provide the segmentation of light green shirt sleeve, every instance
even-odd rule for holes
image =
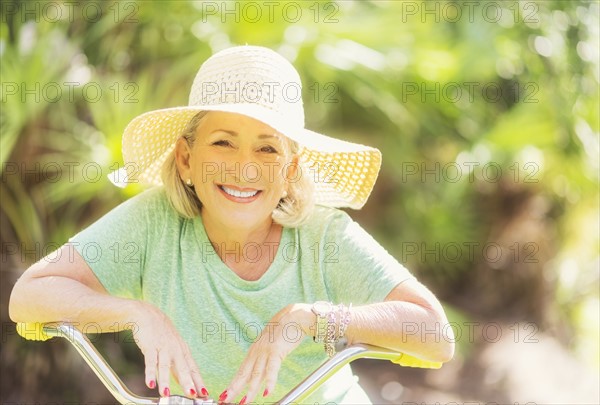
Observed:
[[[383,301],[395,286],[413,277],[409,271],[392,256],[367,232],[346,213],[337,209],[325,233],[323,245],[321,249],[323,256],[324,279],[331,298],[336,303],[360,305]]]
[[[134,299],[142,299],[142,277],[147,248],[150,235],[148,195],[154,192],[149,190],[124,202],[74,236],[69,240],[87,263],[109,294],[120,297]]]

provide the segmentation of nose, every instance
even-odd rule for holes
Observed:
[[[260,165],[256,160],[251,150],[244,150],[240,148],[233,154],[231,156],[227,163],[225,172],[226,176],[233,176],[236,182],[249,183],[255,183],[261,178],[261,169]]]
[[[257,162],[249,160],[242,165],[242,180],[246,182],[255,183],[260,177],[260,167]]]

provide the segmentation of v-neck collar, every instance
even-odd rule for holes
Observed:
[[[293,234],[294,230],[291,228],[283,227],[279,244],[273,261],[264,274],[257,280],[250,281],[241,278],[221,260],[209,239],[201,217],[198,216],[193,219],[194,230],[198,243],[198,247],[202,252],[202,263],[207,266],[207,270],[212,272],[233,286],[242,290],[252,291],[253,290],[260,290],[268,286],[281,272],[286,267],[286,263],[290,263],[298,257],[299,252],[296,251],[299,245],[293,243]]]

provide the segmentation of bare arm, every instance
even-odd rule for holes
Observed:
[[[181,338],[170,320],[157,308],[146,302],[116,297],[109,295],[85,261],[71,246],[67,245],[61,247],[60,257],[57,252],[51,256],[61,258],[54,263],[45,258],[30,267],[17,282],[12,291],[9,304],[9,315],[14,322],[71,322],[78,326],[93,322],[104,331],[113,331],[134,327],[135,339],[145,358],[146,384],[151,388],[159,388],[160,395],[169,396],[169,377],[172,370],[187,395],[195,397],[199,395],[206,397],[208,393],[186,343]]]
[[[405,281],[396,287],[389,293],[384,302],[371,304],[353,308],[351,312],[352,320],[346,332],[346,336],[350,343],[366,343],[387,348],[412,355],[424,360],[439,362],[446,362],[452,358],[454,350],[454,336],[441,305],[432,293],[415,279]],[[316,329],[316,316],[311,309],[313,304],[305,303],[287,305],[271,319],[270,323],[275,326],[274,330],[263,333],[252,345],[247,356],[233,380],[221,396],[222,401],[234,398],[247,388],[245,399],[250,403],[260,392],[259,388],[264,384],[266,388],[263,397],[274,389],[283,359],[300,344],[301,339],[287,339],[285,329],[290,323],[300,325],[305,335],[310,337]]]
[[[352,313],[352,321],[349,326],[346,335],[350,343],[367,343],[392,349],[419,357],[426,360],[441,362],[449,361],[453,357],[454,349],[454,336],[443,309],[436,297],[424,286],[416,280],[412,279],[400,284],[389,293],[384,302],[353,308]]]
[[[115,325],[120,330],[124,329],[130,323],[137,319],[136,312],[140,310],[140,302],[111,296],[106,291],[86,262],[72,246],[64,245],[60,250],[60,255],[54,253],[53,257],[59,257],[58,261],[52,262],[44,258],[30,267],[19,279],[12,290],[9,305],[9,313],[12,320],[16,322],[40,322],[44,323],[59,321],[73,322],[82,325],[88,322],[93,322],[99,325],[103,331],[115,331]]]

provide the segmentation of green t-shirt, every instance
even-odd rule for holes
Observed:
[[[247,281],[240,278],[219,259],[207,236],[201,218],[187,219],[180,216],[169,203],[163,188],[157,187],[146,191],[124,202],[70,240],[111,295],[151,302],[167,314],[189,346],[209,392],[217,396],[225,389],[238,369],[250,345],[277,312],[290,303],[310,303],[323,300],[357,306],[382,301],[395,286],[411,277],[410,273],[381,247],[376,241],[343,211],[318,205],[308,221],[298,228],[284,228],[278,249],[271,249],[274,259],[271,266],[259,280]],[[280,398],[327,359],[323,347],[307,337],[283,362],[275,391],[263,400],[272,402]],[[338,402],[351,388],[356,389],[356,381],[348,366],[335,380],[331,380],[310,398],[310,403]],[[287,338],[298,339],[299,328],[291,324],[286,330]],[[247,259],[255,260],[257,250],[250,245],[242,249]]]

